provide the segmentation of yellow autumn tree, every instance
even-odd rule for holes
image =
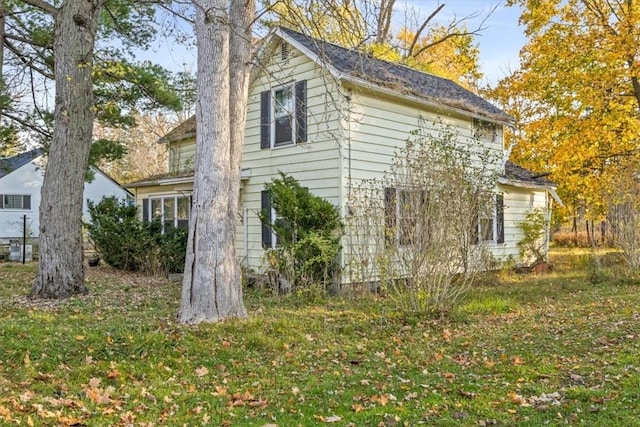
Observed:
[[[263,0],[263,6],[272,13],[262,22],[267,26],[282,26],[302,32],[310,36],[349,48],[358,48],[366,41],[366,25],[362,15],[353,2],[349,0],[307,1],[298,0]]]
[[[564,201],[573,212],[584,209],[589,218],[598,218],[607,211],[607,194],[616,188],[618,178],[630,172],[630,166],[639,157],[640,113],[640,9],[636,0],[617,1],[597,0],[512,0],[510,4],[519,4],[523,9],[521,23],[525,25],[529,40],[521,52],[521,68],[501,81],[491,94],[516,118],[515,146],[513,157],[515,161],[534,170],[551,172]]]
[[[399,63],[452,80],[470,89],[476,89],[479,81],[482,77],[479,66],[479,51],[474,39],[475,35],[482,31],[484,20],[476,27],[469,29],[466,24],[468,20],[480,17],[480,12],[459,18],[454,18],[444,26],[435,19],[445,7],[445,3],[439,4],[426,18],[420,19],[416,17],[414,26],[406,26],[394,33],[391,23],[394,12],[395,0],[362,0],[357,2],[352,0],[330,0],[319,2],[315,0],[263,0],[263,5],[269,12],[262,21],[266,26],[281,25],[320,39],[351,49],[356,49],[380,59]]]
[[[451,29],[442,25],[434,24],[423,37],[417,36],[416,31],[404,26],[397,35],[405,54],[403,62],[414,68],[452,80],[470,89],[477,89],[477,86],[483,75],[479,67],[479,48],[474,42],[474,34],[468,31],[467,26],[463,24],[456,29],[456,33],[452,35]]]

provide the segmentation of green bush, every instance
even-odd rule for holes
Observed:
[[[88,200],[88,206],[91,222],[85,225],[91,240],[96,250],[107,264],[119,269],[130,271],[138,271],[148,274],[162,275],[168,273],[182,272],[185,260],[187,235],[185,230],[171,228],[162,233],[162,224],[158,222],[143,222],[137,219],[137,209],[135,205],[119,202],[114,198],[103,198],[97,205]]]
[[[271,204],[277,213],[278,219],[270,225],[268,212],[261,212],[261,220],[270,227],[277,237],[278,248],[267,251],[265,258],[269,274],[277,287],[278,280],[282,278],[286,280],[291,288],[308,287],[312,285],[321,285],[325,287],[330,284],[339,267],[337,257],[341,248],[340,243],[343,227],[339,210],[329,202],[313,194],[306,188],[301,186],[295,178],[282,173],[279,179],[275,179],[265,185],[265,189],[269,192]]]

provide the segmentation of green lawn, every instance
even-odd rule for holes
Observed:
[[[250,319],[188,328],[174,322],[179,300],[179,284],[114,272],[106,267],[89,270],[89,295],[58,302],[33,302],[25,298],[35,271],[35,265],[0,264],[0,425],[166,425],[301,426],[330,424],[338,426],[449,425],[489,426],[494,425],[637,425],[640,415],[640,281],[625,279],[610,270],[608,276],[590,274],[588,256],[566,251],[555,253],[555,272],[542,276],[497,275],[484,281],[448,320],[442,321],[400,316],[385,299],[369,295],[321,298],[275,297],[249,289],[245,297]]]

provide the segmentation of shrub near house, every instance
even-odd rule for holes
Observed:
[[[168,227],[162,234],[162,224],[157,221],[151,222],[141,222],[138,218],[136,206],[122,202],[118,202],[115,198],[105,198],[97,204],[89,202],[89,211],[91,218],[91,223],[85,224],[90,239],[93,243],[95,248],[107,264],[117,268],[129,271],[139,271],[149,274],[163,275],[167,273],[173,273],[182,272],[184,268],[186,248],[186,230]]]

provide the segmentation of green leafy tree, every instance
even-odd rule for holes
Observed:
[[[5,29],[3,36],[3,77],[11,76],[14,81],[26,81],[26,87],[10,86],[11,91],[27,90],[29,103],[13,104],[2,112],[3,120],[9,120],[38,137],[48,148],[48,161],[41,194],[40,215],[40,261],[31,296],[45,298],[62,298],[85,291],[82,244],[82,194],[92,146],[92,133],[95,119],[121,126],[132,125],[128,113],[134,109],[171,104],[178,106],[177,97],[165,82],[167,73],[151,63],[134,64],[126,59],[132,47],[144,48],[154,36],[154,7],[151,3],[120,0],[72,0],[58,1],[32,0],[3,2]],[[118,155],[118,148],[108,148],[104,141],[94,146],[110,155]],[[55,87],[53,101],[47,97],[52,82]]]

